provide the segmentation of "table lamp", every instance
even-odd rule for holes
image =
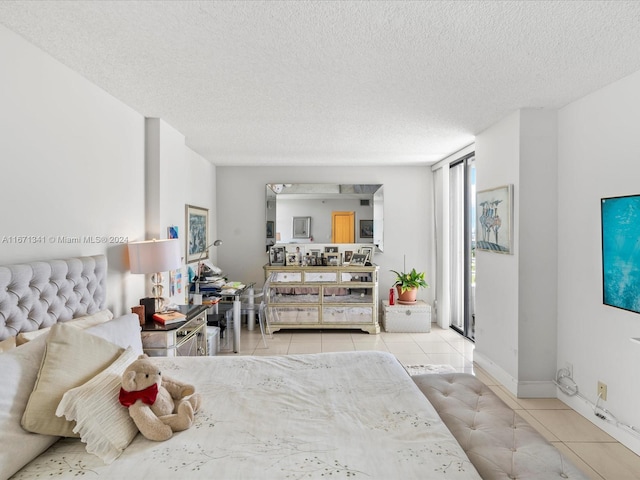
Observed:
[[[128,243],[130,267],[131,273],[140,274],[152,274],[151,280],[153,284],[152,291],[154,302],[154,311],[160,311],[164,308],[163,287],[162,283],[163,281],[162,272],[173,270],[182,267],[180,251],[180,247],[178,239],[173,239],[155,240]],[[145,312],[145,316],[149,318],[154,312]],[[141,304],[148,305],[141,300]]]

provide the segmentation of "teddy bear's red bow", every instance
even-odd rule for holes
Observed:
[[[154,384],[142,390],[138,391],[127,391],[122,388],[120,389],[119,400],[123,406],[128,407],[134,404],[138,399],[142,400],[146,404],[151,405],[155,402],[158,392],[158,386],[156,382]]]

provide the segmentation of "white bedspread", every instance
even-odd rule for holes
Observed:
[[[148,441],[139,434],[121,456],[110,465],[104,465],[99,458],[85,452],[84,445],[77,439],[63,439],[16,474],[15,479],[83,477],[87,478],[212,479],[344,478],[353,476],[371,479],[480,479],[463,451],[444,425],[431,405],[392,355],[379,352],[346,352],[306,355],[255,357],[202,357],[154,358],[165,374],[193,383],[205,400],[192,428],[160,443]]]

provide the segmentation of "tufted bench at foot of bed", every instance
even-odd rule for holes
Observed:
[[[585,475],[565,458],[560,452],[473,375],[461,373],[427,374],[412,376],[413,380],[433,405],[446,425],[460,444],[484,480],[522,479],[531,480],[576,479],[588,479]]]

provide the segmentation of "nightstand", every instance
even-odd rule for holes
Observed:
[[[208,355],[207,344],[206,318],[208,305],[179,305],[179,311],[187,316],[185,321],[165,326],[156,322],[147,322],[142,327],[142,343],[144,352],[151,357],[156,356],[204,356]]]

